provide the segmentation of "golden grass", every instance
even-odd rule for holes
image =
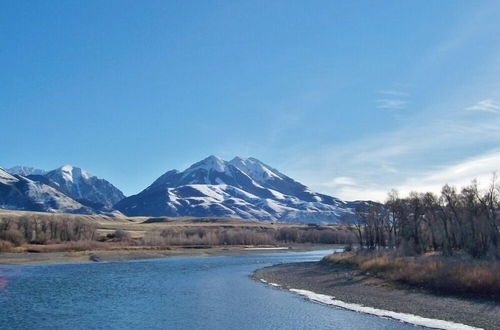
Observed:
[[[401,257],[389,252],[348,252],[330,255],[324,258],[323,262],[356,266],[362,273],[375,276],[392,281],[441,293],[448,293],[464,295],[472,295],[492,298],[496,300],[500,300],[500,261],[475,260],[464,257],[446,257],[434,255],[426,255],[418,257]]]
[[[55,243],[51,243],[42,245],[34,244],[29,244],[22,247],[28,252],[40,252],[38,253],[47,252],[69,252],[76,251],[99,250],[108,249],[112,246],[108,243],[87,240],[83,241],[76,241]]]

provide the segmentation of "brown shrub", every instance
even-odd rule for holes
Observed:
[[[14,245],[10,242],[5,240],[0,240],[0,252],[7,252],[11,250],[13,246]]]
[[[24,235],[17,229],[13,228],[11,228],[7,230],[0,233],[0,239],[2,239],[10,242],[16,246],[19,246],[25,243]]]
[[[96,228],[95,224],[84,219],[80,219],[72,215],[62,215],[57,217],[52,214],[43,215],[35,214],[28,214],[17,217],[12,217],[4,215],[0,215],[0,238],[10,235],[10,231],[16,231],[14,239],[17,241],[14,244],[18,245],[26,242],[38,244],[44,244],[48,241],[56,240],[65,241],[90,240],[95,239]],[[22,242],[18,239],[22,236]],[[11,239],[5,238],[7,240],[12,241]]]
[[[317,226],[303,227],[283,227],[279,228],[259,227],[202,227],[187,227],[173,226],[160,232],[156,231],[147,232],[143,240],[143,244],[164,246],[173,245],[201,245],[205,246],[216,245],[270,245],[282,243],[310,243],[333,244],[348,244],[354,241],[354,235],[349,231]]]
[[[356,267],[363,273],[377,276],[384,279],[441,293],[462,294],[486,297],[500,300],[500,261],[480,261],[469,258],[447,257],[436,255],[429,255],[417,257],[399,257],[390,252],[347,252],[333,254],[324,258],[322,262],[352,265]]]
[[[95,241],[85,240],[80,241],[73,241],[57,243],[51,243],[44,245],[32,245],[28,246],[28,251],[33,252],[55,252],[78,251],[84,251],[109,248],[110,246],[109,244]]]
[[[107,237],[112,239],[115,241],[128,241],[132,238],[131,237],[130,233],[121,229],[119,229],[114,232],[115,233],[109,234],[108,233]]]

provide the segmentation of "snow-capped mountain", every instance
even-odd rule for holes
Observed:
[[[99,211],[110,211],[114,205],[125,197],[121,191],[106,180],[97,177],[80,168],[69,165],[65,165],[42,175],[30,175],[28,178],[48,185],[61,192],[82,204]]]
[[[245,158],[237,157],[228,162],[212,155],[180,172],[176,170],[168,171],[139,194],[126,198],[115,205],[115,208],[127,215],[172,216],[220,216],[277,221],[326,223],[336,223],[342,216],[354,217],[353,209],[359,202],[345,202],[333,197],[313,192],[305,186],[254,158]]]
[[[77,213],[89,214],[94,212],[91,209],[74,200],[63,193],[47,185],[40,182],[34,181],[26,177],[19,175],[13,175],[0,168],[0,208],[20,210]]]
[[[5,170],[11,174],[22,175],[22,176],[35,175],[43,175],[48,172],[47,171],[40,169],[35,168],[26,166],[15,166]]]

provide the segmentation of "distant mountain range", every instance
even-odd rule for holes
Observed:
[[[66,165],[48,172],[28,167],[17,166],[7,171],[0,168],[0,208],[22,210],[77,213],[91,214],[96,213],[108,213],[114,211],[113,205],[125,197],[123,193],[106,180],[100,179],[77,167]],[[28,175],[16,174],[23,173]]]
[[[287,222],[324,223],[336,223],[342,218],[355,218],[354,209],[359,205],[367,203],[363,201],[346,202],[334,197],[313,192],[309,188],[256,159],[236,157],[229,162],[214,156],[210,156],[181,172],[174,170],[166,172],[140,193],[126,198],[122,192],[106,180],[98,178],[79,168],[67,165],[48,172],[28,167],[18,166],[6,170],[0,169],[0,208],[54,212],[85,213],[124,214],[130,216],[188,216],[203,217],[212,216]]]
[[[94,213],[94,211],[54,188],[45,184],[20,175],[13,175],[0,168],[0,208],[18,210],[25,210],[55,212],[80,213],[89,214]]]

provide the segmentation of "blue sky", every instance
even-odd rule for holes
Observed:
[[[500,2],[488,1],[117,1],[0,1],[0,117],[1,123],[0,166],[8,167],[21,164],[50,170],[63,164],[77,165],[114,183],[128,195],[139,192],[165,171],[174,168],[181,169],[213,153],[228,160],[236,155],[256,157],[318,191],[347,199],[382,199],[391,187],[406,193],[412,190],[438,190],[443,183],[462,185],[475,178],[485,183],[493,171],[500,171]]]

